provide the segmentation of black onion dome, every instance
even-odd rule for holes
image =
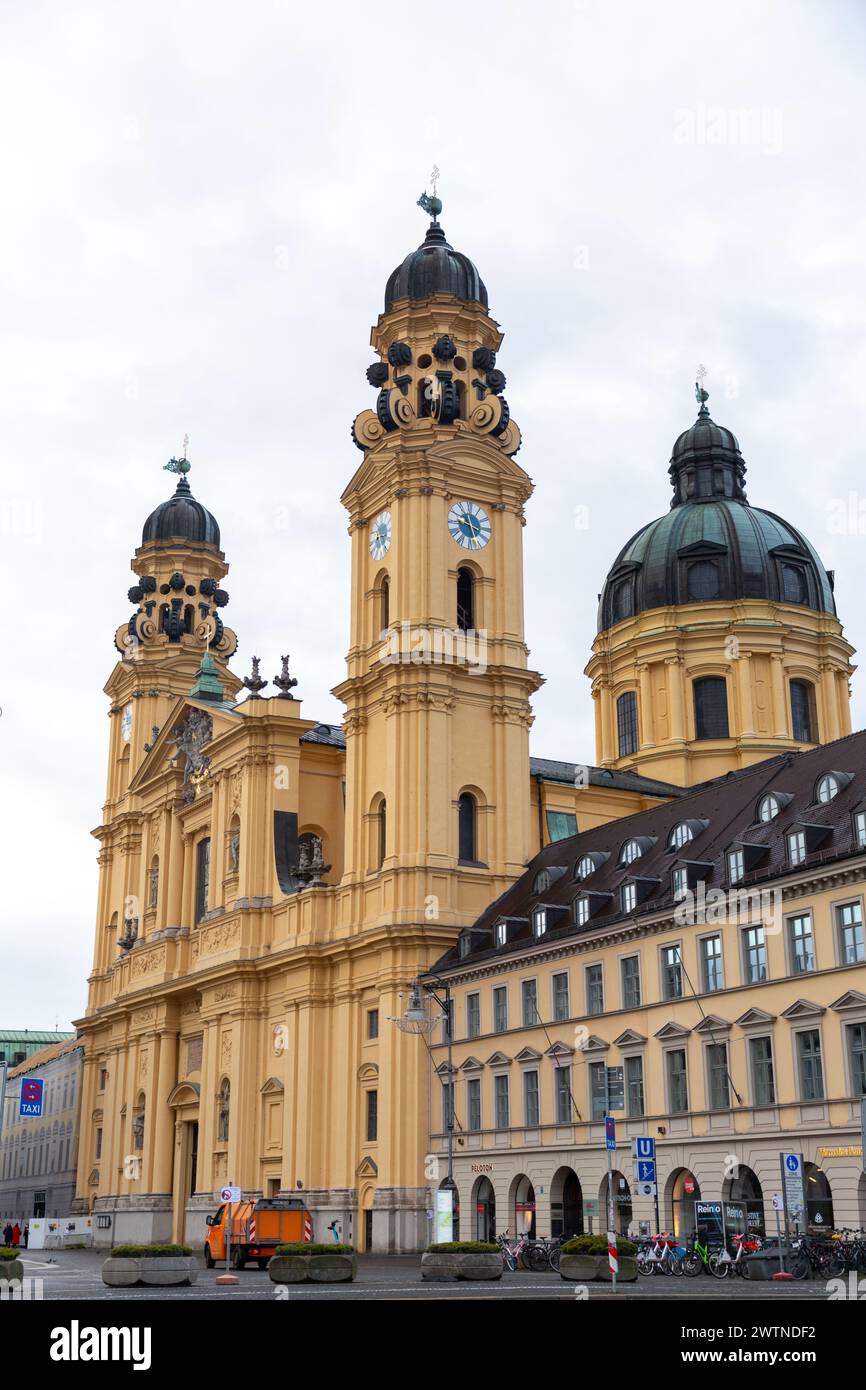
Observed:
[[[799,530],[776,514],[749,505],[744,486],[746,466],[734,433],[712,421],[704,404],[695,423],[675,441],[669,469],[674,494],[669,512],[640,529],[621,550],[607,577],[599,602],[598,629],[602,632],[627,618],[648,610],[691,603],[759,599],[792,604],[835,615],[832,578],[809,541]]]
[[[435,219],[428,229],[424,242],[393,271],[387,282],[385,294],[385,313],[389,312],[395,301],[405,298],[422,300],[437,292],[448,293],[463,301],[479,303],[487,310],[488,306],[487,290],[474,264],[462,253],[454,250],[445,238],[444,231]]]
[[[174,496],[159,505],[146,520],[142,534],[142,544],[180,540],[220,547],[220,531],[216,518],[193,496],[186,476],[180,476]]]

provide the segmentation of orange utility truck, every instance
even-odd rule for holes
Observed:
[[[231,1205],[231,1231],[230,1260],[233,1269],[240,1270],[251,1260],[257,1261],[259,1268],[264,1270],[278,1245],[293,1242],[310,1242],[312,1238],[312,1219],[302,1199],[274,1197],[243,1201]],[[205,1263],[209,1269],[226,1259],[228,1204],[222,1204],[215,1213],[206,1218],[208,1229],[204,1247]]]

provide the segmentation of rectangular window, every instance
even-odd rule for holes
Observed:
[[[662,951],[662,990],[664,999],[682,998],[682,968],[680,960],[680,951],[678,946],[671,946]]]
[[[569,980],[567,972],[559,972],[553,976],[552,982],[553,998],[553,1022],[558,1022],[566,1020],[570,1017],[569,986]]]
[[[507,987],[494,987],[493,994],[493,1020],[494,1032],[502,1032],[507,1030],[508,1026],[507,993]]]
[[[586,1011],[588,1015],[596,1016],[604,1013],[603,974],[603,968],[600,963],[588,966],[585,970],[586,996]]]
[[[540,1021],[537,1006],[537,990],[535,978],[521,981],[522,1019],[524,1026],[532,1026]]]
[[[108,1073],[106,1068],[101,1068],[99,1072],[99,1084],[98,1088],[100,1091],[104,1091],[107,1085]]]
[[[852,1094],[862,1097],[866,1095],[866,1024],[859,1023],[848,1026],[847,1031]]]
[[[672,891],[675,900],[680,901],[687,896],[689,890],[688,885],[688,871],[686,867],[682,866],[678,866],[672,870]]]
[[[497,947],[505,945],[507,938],[507,930],[506,923],[502,922],[497,922],[494,928],[494,940]]]
[[[741,881],[744,875],[744,851],[740,849],[727,852],[727,858],[728,878],[730,883],[736,883]]]
[[[693,686],[696,738],[700,740],[705,739],[721,739],[729,737],[726,680],[719,677],[709,677],[695,681]]]
[[[95,1155],[95,1160],[98,1161],[101,1159],[102,1147],[102,1143],[103,1131],[101,1127],[96,1130]]]
[[[538,1125],[540,1120],[539,1101],[538,1072],[534,1070],[524,1071],[523,1081],[524,1099],[524,1124],[528,1127],[534,1127]]]
[[[619,757],[624,757],[637,752],[638,742],[637,713],[637,699],[635,691],[627,691],[616,701]]]
[[[547,916],[546,909],[541,906],[533,910],[533,932],[535,937],[538,938],[544,934],[547,928]]]
[[[775,1104],[775,1092],[774,1069],[771,1037],[766,1037],[750,1038],[749,1046],[752,1076],[754,1105],[759,1106],[766,1106]]]
[[[669,1109],[671,1113],[682,1113],[688,1111],[688,1101],[686,1055],[685,1050],[674,1050],[667,1053],[667,1067],[669,1098]]]
[[[845,965],[863,962],[866,957],[866,946],[864,946],[864,931],[862,909],[860,902],[856,901],[835,908],[839,940],[840,963]]]
[[[577,819],[575,814],[555,811],[547,811],[546,816],[549,841],[554,842],[573,836],[577,833]]]
[[[641,1118],[644,1114],[644,1089],[643,1058],[639,1055],[625,1057],[625,1073],[627,1117],[632,1118]]]
[[[702,981],[703,990],[708,993],[724,989],[721,936],[713,936],[702,939],[700,945]]]
[[[811,913],[804,913],[788,919],[788,930],[792,973],[797,974],[808,973],[815,970],[814,940]]]
[[[715,1111],[730,1108],[730,1099],[728,1077],[727,1046],[725,1043],[707,1045],[707,1064],[709,1108]]]
[[[378,1040],[379,1032],[379,1011],[378,1008],[367,1010],[367,1040]]]
[[[480,1034],[480,996],[477,992],[466,996],[466,1036],[470,1039],[477,1038]]]
[[[607,1113],[608,1098],[607,1083],[607,1067],[605,1062],[592,1062],[588,1066],[590,1089],[590,1100],[591,1120],[603,1119]]]
[[[196,850],[196,922],[202,921],[208,910],[210,863],[210,839],[206,838],[198,842]]]
[[[583,895],[575,899],[574,908],[575,923],[579,926],[583,925],[589,920],[590,912],[590,906],[589,899]]]
[[[787,839],[788,853],[789,863],[793,866],[798,865],[805,861],[807,856],[806,845],[806,836],[804,831],[793,831],[788,834]]]
[[[743,929],[744,972],[747,983],[758,983],[767,979],[767,959],[764,928],[763,925]]]
[[[454,1120],[454,1084],[446,1082],[442,1084],[442,1129],[446,1131],[453,1126]]]
[[[560,1066],[555,1068],[555,1101],[556,1123],[565,1124],[569,1123],[572,1117],[571,1090],[571,1066]]]
[[[469,1132],[479,1132],[482,1126],[481,1117],[481,1082],[479,1078],[471,1078],[467,1084],[467,1108],[468,1128]]]
[[[621,890],[621,907],[623,912],[633,912],[636,905],[636,885],[633,883],[627,883],[622,885]]]
[[[802,681],[790,681],[793,738],[797,741],[813,742],[813,732],[816,727],[814,697],[814,688],[810,683]],[[786,580],[789,572],[793,567],[784,566]]]
[[[866,810],[855,812],[854,819],[855,840],[858,848],[866,848]]]
[[[818,1029],[804,1031],[797,1034],[797,1049],[800,1080],[801,1098],[805,1101],[823,1100],[824,1096],[824,1087],[820,1037]]]
[[[622,958],[621,963],[622,1003],[624,1008],[639,1007],[641,1002],[640,969],[640,961],[638,955]]]
[[[496,1128],[502,1130],[508,1128],[510,1124],[509,1105],[509,1077],[503,1073],[494,1076],[495,1120]]]
[[[366,1142],[376,1142],[378,1133],[378,1090],[367,1090],[366,1095]]]

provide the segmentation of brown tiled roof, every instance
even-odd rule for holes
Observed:
[[[83,1041],[74,1036],[63,1041],[55,1043],[33,1054],[23,1062],[8,1071],[9,1079],[25,1074],[58,1058],[63,1054],[74,1051],[76,1047],[83,1048]]]
[[[754,866],[737,887],[760,887],[790,873],[864,853],[855,841],[853,811],[866,808],[866,730],[806,752],[785,754],[703,784],[668,803],[626,816],[548,845],[530,863],[525,873],[479,917],[471,929],[471,951],[460,957],[456,945],[435,964],[433,971],[519,950],[531,941],[530,917],[534,906],[559,907],[562,919],[545,933],[544,941],[593,934],[672,905],[671,870],[675,864],[697,860],[712,866],[702,877],[708,888],[727,888],[727,852],[740,840],[762,848]],[[790,868],[785,836],[798,823],[830,828],[817,849],[796,869]],[[850,775],[851,779],[830,803],[815,803],[815,787],[821,775],[832,771]],[[622,913],[619,890],[624,881],[636,878],[651,881],[641,886],[648,893],[635,912]],[[769,790],[791,797],[772,821],[762,823],[756,820],[758,800]],[[678,823],[689,820],[708,822],[681,850],[668,848],[669,834]],[[572,904],[582,892],[601,895],[587,924],[575,926]],[[574,880],[574,867],[582,856],[598,851],[610,857],[582,882]],[[622,843],[631,838],[653,841],[640,857],[628,865],[618,863]],[[507,945],[493,947],[492,926],[503,916],[515,920]],[[563,870],[545,891],[533,892],[537,874],[546,867]]]

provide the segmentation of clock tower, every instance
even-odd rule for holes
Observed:
[[[346,703],[347,837],[344,883],[363,883],[370,874],[387,874],[393,886],[388,901],[397,919],[416,919],[424,910],[442,924],[460,927],[519,874],[530,852],[529,757],[530,697],[541,681],[528,667],[523,618],[522,527],[532,481],[515,460],[521,437],[503,394],[506,379],[496,362],[502,335],[488,311],[487,291],[473,264],[448,244],[438,218],[442,203],[425,195],[422,204],[433,216],[424,241],[389,277],[383,313],[371,333],[377,360],[366,370],[376,405],[357,416],[351,433],[364,458],[344,493],[352,542],[351,630],[347,678],[334,692]]]

